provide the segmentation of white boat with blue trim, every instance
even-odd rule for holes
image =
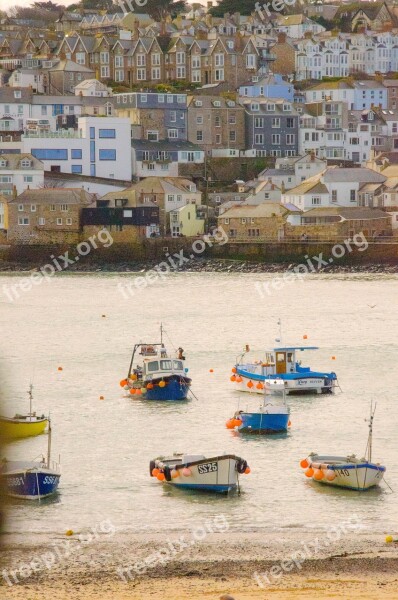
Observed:
[[[228,455],[212,456],[175,454],[169,457],[159,457],[150,462],[149,469],[151,476],[162,482],[178,488],[197,491],[213,492],[226,494],[239,488],[239,474],[250,474],[250,468],[245,460],[235,455]]]
[[[328,485],[360,491],[364,491],[380,484],[383,479],[386,467],[378,463],[372,462],[372,435],[373,421],[375,409],[371,409],[371,413],[369,423],[369,434],[365,457],[359,459],[354,455],[346,456],[320,455],[312,452],[308,457],[309,458],[301,460],[300,465],[304,470],[306,477],[311,478],[315,481]]]

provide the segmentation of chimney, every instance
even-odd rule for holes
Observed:
[[[272,183],[271,186],[271,190],[274,190],[275,188],[275,184]]]
[[[285,32],[279,32],[277,37],[278,43],[282,44],[286,42],[286,40],[287,36]]]
[[[284,194],[286,190],[284,182],[282,180],[281,187],[281,193]]]
[[[17,196],[17,190],[15,185],[13,185],[13,188],[12,193],[14,200]]]
[[[374,77],[375,81],[382,82],[383,82],[383,78],[382,74],[378,71],[376,71],[374,75]]]
[[[311,159],[310,157],[311,162],[314,162],[315,160],[315,152],[313,151],[311,151],[311,156],[310,154]]]
[[[311,39],[313,34],[312,33],[311,31],[306,31],[304,35],[304,38],[307,39]]]
[[[210,0],[208,1],[207,2],[207,8],[208,10],[213,7],[213,2]]]

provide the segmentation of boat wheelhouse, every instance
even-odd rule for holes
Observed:
[[[48,418],[44,415],[39,416],[32,410],[33,394],[33,387],[31,384],[28,391],[30,409],[27,415],[17,414],[12,418],[0,416],[0,437],[8,440],[25,438],[42,434],[45,430],[48,424]]]

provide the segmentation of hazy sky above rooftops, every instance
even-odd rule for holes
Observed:
[[[23,7],[30,6],[35,0],[0,0],[0,10],[7,10],[12,7],[19,6],[25,6]],[[70,5],[77,2],[77,0],[52,0],[56,3],[66,6]],[[206,4],[205,0],[194,0],[202,4]],[[216,2],[213,3],[216,4]]]

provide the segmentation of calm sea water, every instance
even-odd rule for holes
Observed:
[[[61,454],[62,474],[58,497],[38,504],[12,503],[8,532],[48,533],[90,527],[106,518],[123,531],[143,532],[181,528],[211,518],[222,510],[236,529],[274,531],[287,527],[299,531],[344,521],[351,513],[360,516],[364,530],[380,532],[397,526],[398,498],[385,487],[362,494],[332,489],[306,481],[298,462],[310,452],[364,455],[367,436],[367,418],[371,400],[377,400],[374,440],[374,458],[387,466],[386,480],[398,492],[397,381],[398,347],[397,276],[312,276],[261,299],[253,285],[272,275],[187,273],[171,275],[167,282],[154,284],[125,300],[116,284],[131,281],[135,274],[64,274],[25,293],[13,304],[6,300],[2,286],[20,281],[18,276],[0,276],[1,310],[1,366],[4,396],[3,412],[10,415],[27,410],[26,389],[33,380],[36,410],[52,412],[54,457]],[[245,438],[225,429],[225,422],[237,408],[239,397],[229,380],[231,367],[246,342],[251,346],[253,359],[262,358],[264,348],[273,347],[279,316],[283,320],[284,342],[300,343],[305,333],[309,343],[322,349],[303,356],[303,363],[315,368],[336,370],[342,390],[334,395],[290,397],[292,428],[286,436]],[[196,398],[184,403],[152,403],[124,397],[118,381],[126,375],[133,343],[156,340],[161,320],[174,346],[184,347]],[[148,462],[155,456],[176,451],[191,453],[236,453],[248,460],[253,473],[242,477],[242,495],[227,498],[190,494],[168,489],[149,477]],[[30,459],[46,450],[47,436],[16,442],[8,450],[9,456]],[[241,395],[240,407],[248,405],[248,394]]]

